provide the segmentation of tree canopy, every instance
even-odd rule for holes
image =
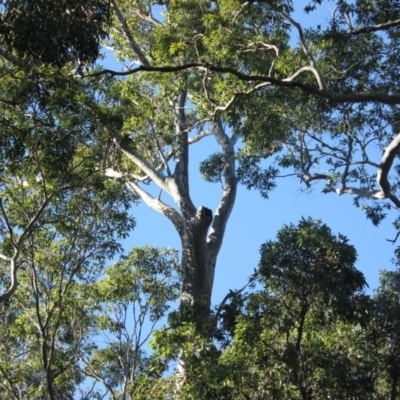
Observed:
[[[367,281],[355,267],[356,251],[342,234],[336,237],[324,223],[308,219],[281,229],[276,240],[262,245],[260,266],[245,290],[228,293],[224,301],[214,309],[211,300],[219,254],[240,183],[267,198],[282,176],[296,176],[309,191],[316,182],[323,182],[323,193],[350,194],[376,226],[390,212],[396,231],[400,231],[398,159],[399,146],[399,10],[394,1],[310,1],[301,7],[292,1],[188,0],[146,1],[0,1],[0,260],[1,344],[0,389],[7,398],[149,398],[205,398],[234,399],[397,398],[399,389],[398,296],[398,270],[382,272],[381,285],[373,295],[363,292]],[[134,227],[135,204],[140,200],[169,219],[181,240],[181,250],[149,248],[123,249],[121,242]],[[221,186],[219,203],[213,211],[208,204],[198,204],[193,196],[190,166],[197,143],[206,140],[212,141],[212,154],[200,162],[200,173],[207,182]],[[331,3],[331,18],[322,24],[312,16]],[[153,331],[174,305],[165,328]],[[153,351],[145,351],[151,337]]]

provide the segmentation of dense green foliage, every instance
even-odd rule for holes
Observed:
[[[323,222],[307,219],[280,229],[276,239],[262,244],[260,264],[243,290],[229,292],[220,305],[210,306],[216,262],[239,183],[267,198],[281,175],[297,176],[309,191],[316,182],[324,182],[323,192],[350,195],[376,226],[390,213],[396,230],[400,228],[399,169],[399,39],[400,13],[396,1],[337,1],[329,21],[314,23],[316,12],[331,3],[318,0],[299,5],[291,1],[169,0],[156,3],[145,0],[36,1],[0,0],[0,397],[6,399],[228,399],[232,400],[307,399],[397,399],[400,395],[400,274],[398,260],[393,271],[382,271],[380,285],[372,294],[365,291],[366,281],[355,265],[357,252],[344,235],[335,236]],[[181,251],[148,247],[125,249],[123,241],[134,227],[135,202],[141,201],[170,220],[182,240]],[[192,147],[205,138],[212,139],[210,155],[200,163],[200,173],[207,182],[221,184],[221,199],[215,211],[197,205],[190,189]],[[101,43],[111,52],[103,59]],[[295,19],[309,21],[302,27]]]
[[[356,259],[355,250],[343,236],[335,237],[325,225],[309,220],[302,220],[298,226],[286,226],[278,233],[277,242],[268,241],[261,249],[261,260],[257,277],[264,289],[248,296],[245,315],[237,317],[231,354],[251,354],[244,366],[243,376],[237,376],[243,389],[261,398],[314,399],[364,397],[371,391],[365,380],[369,371],[364,372],[364,360],[357,360],[357,353],[362,351],[361,338],[357,338],[356,332],[364,327],[368,302],[362,292],[365,282],[363,276],[354,266]],[[353,345],[355,354],[350,356],[350,349]],[[250,384],[247,389],[245,375]]]
[[[191,355],[189,369],[190,383],[185,387],[183,398],[238,399],[352,399],[396,399],[399,392],[398,365],[400,358],[398,314],[400,270],[381,273],[381,285],[373,295],[367,295],[364,291],[366,283],[362,273],[355,268],[356,251],[343,235],[335,236],[325,224],[309,219],[304,219],[297,225],[284,226],[278,233],[276,241],[267,241],[261,248],[261,258],[259,266],[252,278],[246,292],[231,292],[217,309],[215,315],[217,326],[213,332],[213,342],[208,342],[195,334],[192,326],[183,325],[174,330],[162,330],[155,335],[156,355],[169,358],[181,348],[180,343],[185,342],[183,349]]]
[[[18,62],[22,64],[42,63],[60,66],[73,62],[84,63],[94,63],[99,55],[101,40],[105,38],[110,15],[110,4],[108,0],[90,0],[83,2],[79,1],[17,0],[1,0],[0,5],[0,43],[18,56]]]

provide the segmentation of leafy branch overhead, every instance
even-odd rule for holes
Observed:
[[[214,109],[214,116],[225,114],[228,119],[237,122],[231,126],[243,134],[248,115],[258,118],[271,114],[273,99],[281,105],[278,124],[285,124],[287,131],[286,138],[274,141],[281,150],[288,150],[287,154],[279,156],[278,166],[294,167],[294,173],[308,185],[317,181],[327,181],[325,192],[355,195],[357,205],[361,199],[379,200],[388,199],[397,208],[400,204],[390,172],[399,150],[397,118],[400,99],[396,85],[399,75],[397,46],[399,19],[397,8],[389,1],[372,6],[367,2],[348,3],[339,1],[327,26],[303,27],[293,16],[294,6],[289,2],[204,2],[200,5],[189,2],[175,3],[168,2],[168,19],[156,20],[152,10],[136,9],[135,23],[152,31],[157,41],[141,46],[131,44],[136,33],[128,30],[128,25],[122,25],[122,31],[129,41],[137,60],[124,70],[101,69],[88,73],[87,77],[126,77],[138,74],[147,76],[150,72],[167,80],[174,76],[189,77],[199,92],[190,97],[201,108]],[[261,130],[248,133],[246,139],[250,146],[262,136],[268,141],[267,132]],[[371,149],[374,140],[380,140],[381,159]],[[310,16],[323,2],[314,2],[305,7]],[[347,150],[335,143],[336,139],[344,141],[351,135]],[[118,53],[121,43],[114,40],[113,47]],[[178,36],[174,37],[176,26],[180,27]],[[379,130],[380,134],[371,139],[371,135]],[[317,144],[312,148],[309,138]],[[221,37],[236,39],[229,42]],[[306,102],[305,108],[296,103]],[[386,134],[390,141],[383,140]],[[365,49],[370,49],[366,56]]]

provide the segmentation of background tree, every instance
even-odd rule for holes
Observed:
[[[178,300],[180,292],[180,264],[177,250],[144,247],[142,248],[133,248],[129,254],[106,270],[105,277],[92,284],[90,290],[95,301],[99,308],[96,319],[97,335],[101,335],[103,344],[92,348],[90,352],[78,351],[79,360],[84,364],[84,374],[95,382],[101,396],[108,395],[112,399],[132,399],[165,397],[168,390],[168,382],[162,378],[168,366],[161,363],[151,355],[147,347],[149,341],[157,324],[164,318],[172,303]],[[93,337],[93,342],[100,341]]]
[[[399,272],[398,268],[393,271],[381,271],[380,285],[378,288],[374,297],[374,307],[371,316],[371,322],[369,326],[367,339],[369,342],[375,365],[375,375],[376,385],[378,386],[383,397],[393,400],[398,396],[400,389],[400,379],[397,366],[399,362],[400,352],[398,311],[400,303]]]
[[[80,188],[86,188],[90,191],[96,187],[101,191],[104,184],[103,177],[94,173],[98,162],[95,149],[84,148],[88,141],[93,141],[96,134],[95,122],[88,113],[88,109],[81,102],[82,93],[75,88],[82,89],[72,77],[65,76],[53,70],[39,72],[34,69],[28,72],[13,69],[8,63],[2,66],[3,76],[0,89],[3,102],[0,119],[1,131],[0,135],[2,163],[0,167],[1,265],[3,277],[0,287],[1,292],[0,301],[7,301],[17,288],[17,272],[21,264],[20,257],[26,242],[35,230],[46,224],[53,225],[61,218],[57,213],[59,209],[67,208],[67,204]],[[128,198],[122,196],[120,201],[124,202]],[[8,278],[4,273],[9,268]],[[128,218],[127,227],[131,226]]]
[[[88,148],[87,143],[93,143],[97,133],[96,121],[85,104],[84,85],[62,70],[33,66],[29,71],[5,61],[1,66],[2,76],[0,87],[2,102],[0,118],[1,131],[0,198],[0,299],[2,303],[2,356],[1,385],[4,398],[57,398],[61,393],[72,397],[78,384],[84,377],[76,362],[76,349],[87,345],[86,333],[93,308],[92,303],[84,303],[81,288],[97,277],[106,262],[121,250],[120,241],[133,228],[133,221],[127,212],[133,198],[128,194],[119,193],[119,183],[110,181],[97,171],[100,160],[96,148]],[[79,333],[76,341],[72,340],[71,329]]]
[[[104,270],[105,263],[122,250],[119,241],[132,227],[132,219],[126,214],[129,201],[115,196],[115,182],[104,182],[101,190],[99,183],[87,179],[85,190],[70,190],[48,205],[38,219],[35,227],[21,244],[18,260],[18,284],[9,300],[1,306],[2,314],[1,344],[0,348],[2,363],[0,374],[0,388],[4,398],[23,399],[52,399],[73,397],[77,387],[84,378],[77,357],[78,352],[88,352],[93,345],[92,337],[95,326],[95,315],[100,308],[88,291],[93,280],[97,280]],[[22,216],[30,212],[30,208],[42,194],[43,184],[31,185],[23,203],[20,197],[17,203]],[[11,212],[8,221],[11,226],[15,214]]]

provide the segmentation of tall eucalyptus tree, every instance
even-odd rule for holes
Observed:
[[[88,75],[107,84],[99,106],[120,119],[120,126],[108,129],[109,143],[104,147],[107,176],[122,179],[130,190],[150,207],[166,216],[174,226],[181,239],[183,272],[182,298],[183,302],[203,308],[207,316],[209,309],[217,257],[221,247],[227,223],[235,202],[238,180],[237,162],[238,158],[237,144],[242,129],[235,123],[245,117],[238,108],[229,114],[227,110],[235,98],[240,82],[233,82],[205,68],[176,72],[180,64],[191,61],[206,60],[217,62],[224,60],[234,63],[261,64],[252,57],[241,57],[241,48],[256,32],[258,24],[263,27],[260,39],[282,43],[288,38],[285,32],[262,16],[252,12],[248,28],[230,21],[235,9],[220,13],[212,2],[204,1],[171,2],[157,11],[167,13],[161,18],[156,18],[154,9],[146,2],[131,3],[113,1],[114,18],[110,45],[117,59],[127,65],[133,63],[139,64],[138,70],[150,70],[152,73],[132,74],[129,68],[120,72],[105,71],[95,72]],[[223,183],[220,201],[214,213],[205,206],[195,206],[195,199],[191,198],[189,172],[190,152],[195,151],[195,144],[207,137],[213,137],[220,151],[202,164],[202,173],[209,180]],[[220,42],[222,31],[227,33],[231,27],[238,32],[238,43],[224,50],[224,56],[220,52],[223,47]],[[151,65],[162,65],[162,73],[170,68],[173,73],[165,74],[154,72]],[[217,39],[208,36],[217,29],[222,29]],[[157,186],[161,194],[155,195],[151,184]],[[170,196],[171,201],[161,196],[163,192]],[[111,83],[107,80],[107,76],[115,80]],[[198,322],[204,323],[201,317]]]

